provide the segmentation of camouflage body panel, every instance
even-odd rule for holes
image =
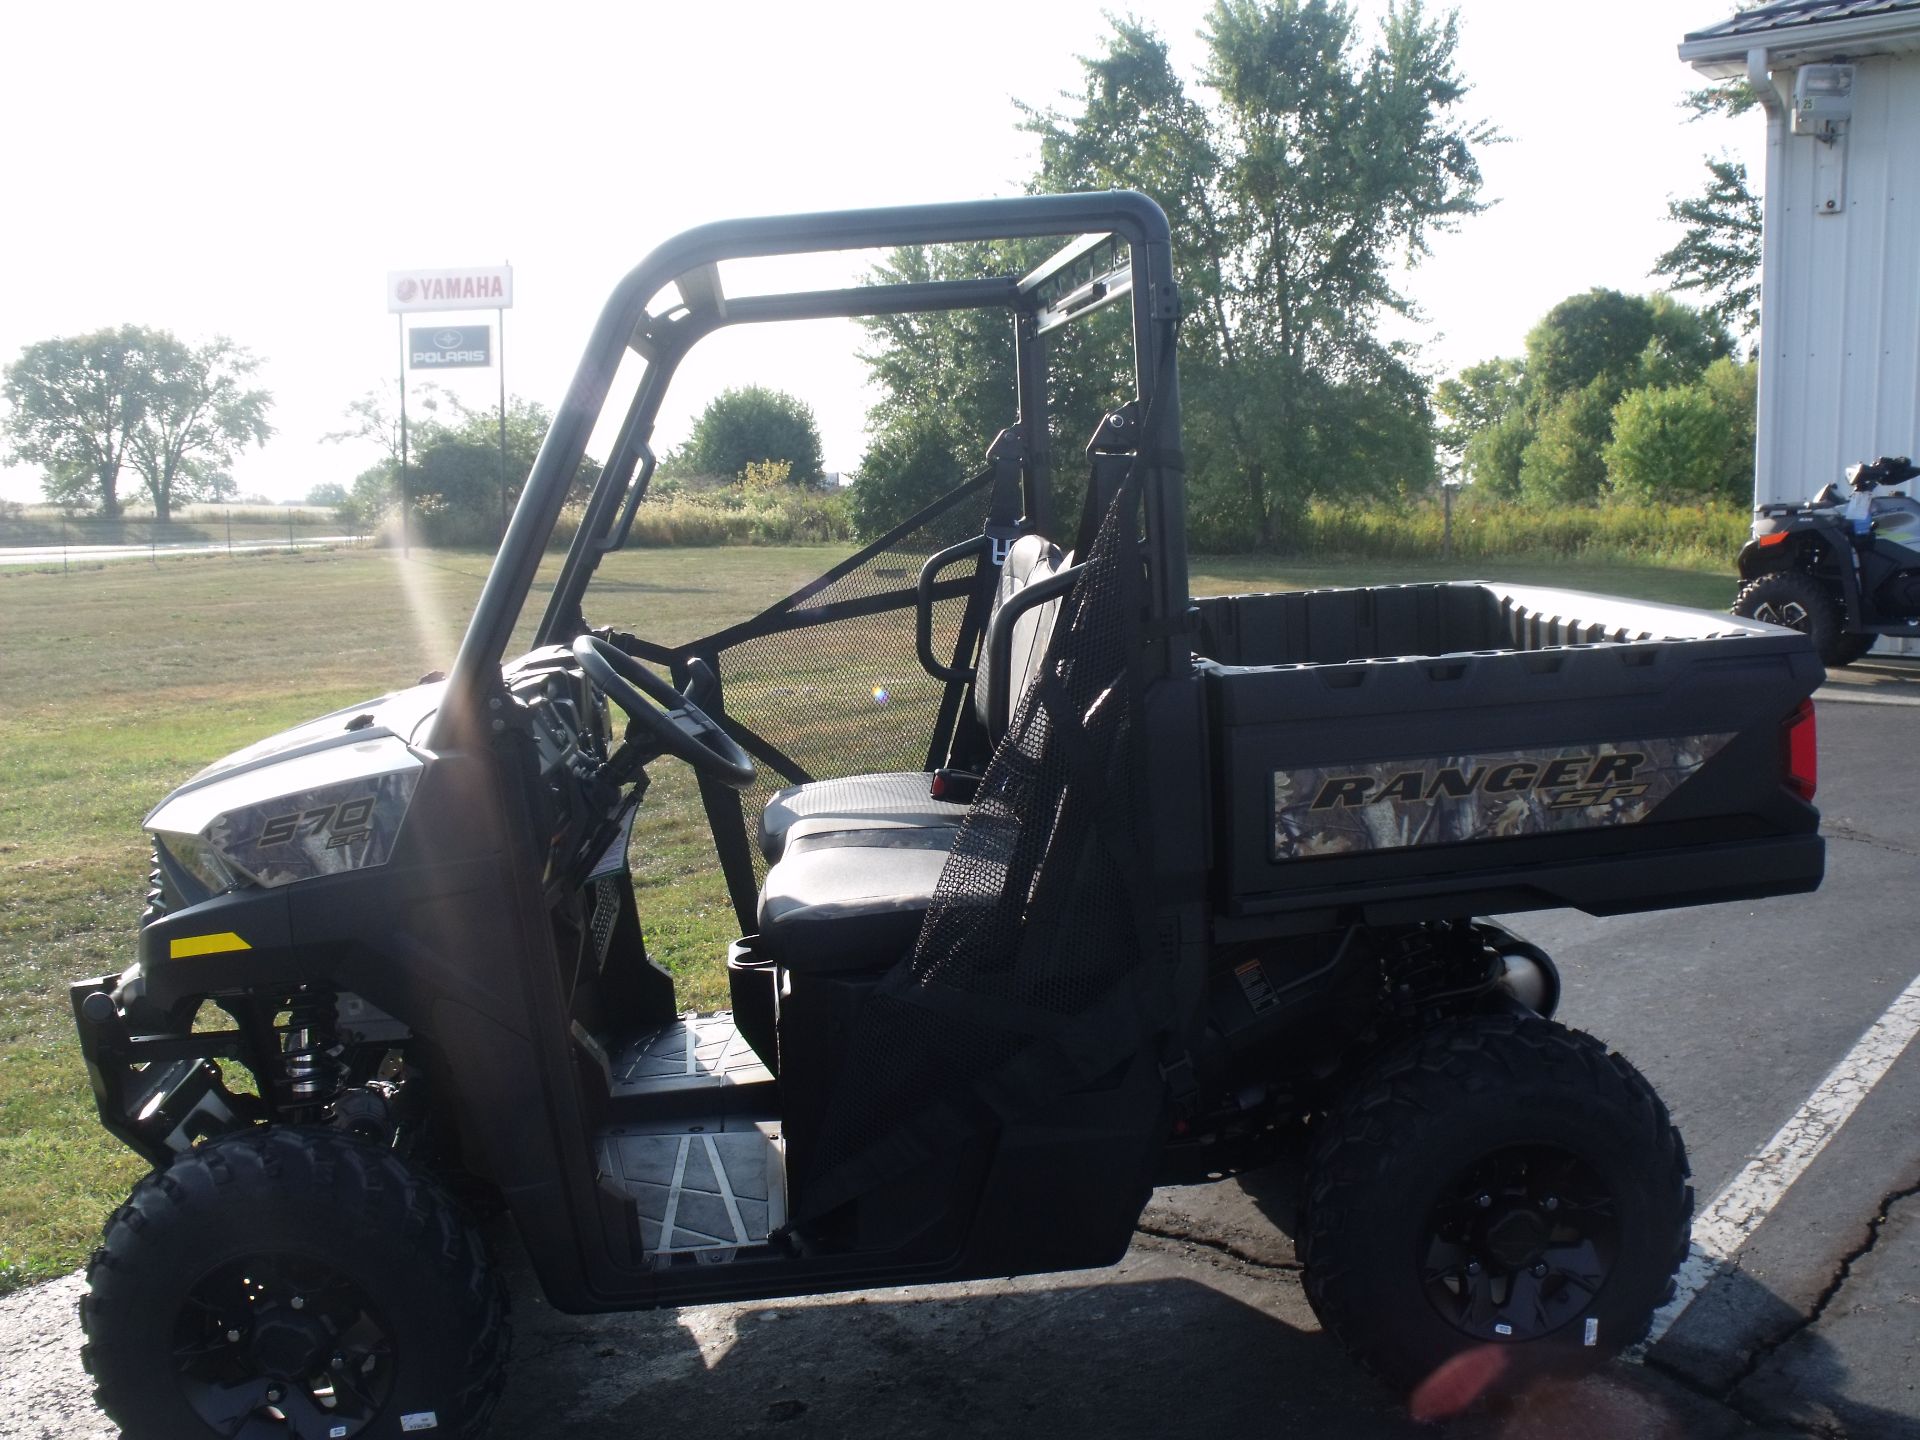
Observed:
[[[1394,759],[1274,771],[1272,859],[1285,860],[1634,824],[1645,819],[1734,736],[1728,733]]]

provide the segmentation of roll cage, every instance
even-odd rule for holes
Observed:
[[[650,440],[662,402],[681,361],[698,341],[726,326],[793,320],[998,308],[1009,314],[1016,362],[1017,412],[1012,425],[1027,526],[1051,524],[1046,413],[1048,335],[1107,306],[1131,297],[1135,402],[1156,414],[1158,435],[1180,435],[1177,377],[1170,355],[1179,308],[1166,217],[1152,200],[1137,192],[1113,191],[734,220],[694,228],[664,243],[623,278],[602,310],[574,378],[546,435],[460,646],[429,745],[451,745],[500,693],[500,663],[530,591],[549,538],[628,350],[646,362],[535,637],[535,645],[566,643],[585,629],[581,598],[604,553],[622,546],[656,467]],[[718,265],[725,261],[808,253],[1047,236],[1075,237],[1028,275],[861,286],[730,298],[723,292]],[[1149,674],[1185,662],[1172,643],[1187,606],[1183,478],[1178,452],[1168,448],[1143,457],[1142,510],[1147,541]]]

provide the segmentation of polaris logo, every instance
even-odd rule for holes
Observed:
[[[416,369],[437,369],[487,367],[491,365],[491,326],[478,325],[461,327],[443,327],[435,330],[413,329],[409,330],[409,366]]]
[[[1627,751],[1602,756],[1581,755],[1542,761],[1515,760],[1502,764],[1403,770],[1382,781],[1379,777],[1365,774],[1328,777],[1309,807],[1315,811],[1387,801],[1430,803],[1442,799],[1464,799],[1479,793],[1493,796],[1516,795],[1535,790],[1550,809],[1583,808],[1644,795],[1649,787],[1634,778],[1648,758],[1643,752]]]

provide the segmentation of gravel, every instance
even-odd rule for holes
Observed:
[[[80,1334],[76,1306],[86,1287],[79,1272],[0,1298],[0,1440],[112,1440],[119,1432],[99,1414],[93,1403],[91,1383],[79,1361]]]

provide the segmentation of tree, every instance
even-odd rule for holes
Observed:
[[[1184,402],[1195,433],[1208,441],[1188,455],[1195,498],[1241,492],[1241,509],[1262,546],[1316,492],[1399,484],[1343,447],[1338,419],[1359,385],[1405,413],[1426,416],[1425,391],[1402,352],[1375,337],[1381,312],[1414,313],[1392,282],[1400,265],[1425,255],[1429,234],[1481,209],[1476,147],[1496,138],[1490,128],[1457,118],[1467,88],[1454,69],[1458,30],[1453,15],[1431,23],[1418,2],[1389,9],[1370,48],[1357,43],[1352,11],[1338,0],[1218,0],[1205,22],[1207,104],[1194,101],[1170,66],[1166,45],[1139,22],[1120,22],[1106,54],[1088,61],[1076,114],[1029,111],[1027,124],[1042,138],[1042,185],[1053,190],[1136,184],[1156,195],[1174,219],[1188,319],[1182,327]]]
[[[1462,451],[1462,467],[1467,478],[1487,494],[1504,499],[1518,498],[1522,492],[1522,475],[1526,454],[1536,435],[1534,422],[1524,407],[1516,406],[1471,436]]]
[[[498,540],[503,521],[502,468],[498,411],[469,409],[453,395],[429,383],[409,391],[409,492],[425,538],[436,545],[486,545]],[[395,387],[367,391],[346,407],[347,428],[321,437],[328,442],[373,444],[383,452],[379,462],[357,475],[342,514],[353,524],[371,527],[399,501],[400,436]],[[516,503],[552,419],[539,403],[509,396],[506,418],[505,506]],[[586,455],[574,477],[569,499],[581,500],[600,476],[600,462]]]
[[[1530,387],[1524,362],[1509,358],[1497,358],[1466,367],[1455,377],[1443,381],[1435,388],[1434,406],[1445,419],[1436,436],[1443,447],[1457,456],[1462,475],[1487,494],[1508,498],[1519,495],[1522,455],[1533,437],[1533,421],[1527,412]]]
[[[1607,477],[1603,454],[1610,437],[1614,406],[1628,390],[1693,386],[1718,364],[1729,364],[1730,341],[1723,328],[1699,311],[1662,294],[1639,296],[1598,288],[1562,300],[1529,332],[1525,361],[1498,359],[1471,366],[1435,388],[1435,403],[1447,418],[1442,440],[1460,453],[1467,476],[1496,496],[1516,496],[1541,504],[1589,503],[1602,495]]]
[[[1617,390],[1635,379],[1639,362],[1656,335],[1649,299],[1598,287],[1558,302],[1528,334],[1526,367],[1534,389],[1542,398],[1553,400],[1605,377]]]
[[[424,536],[430,543],[449,546],[491,544],[500,538],[506,513],[517,503],[552,418],[542,405],[516,396],[509,398],[506,415],[505,493],[503,497],[499,412],[469,409],[451,395],[440,398],[444,419],[435,419],[416,433],[411,487]],[[584,455],[569,490],[569,501],[582,501],[599,477],[601,466],[593,457]]]
[[[1647,502],[1677,496],[1703,498],[1724,493],[1728,451],[1733,439],[1733,424],[1702,385],[1639,388],[1624,395],[1612,412],[1612,437],[1604,451],[1609,484],[1616,493]]]
[[[324,482],[310,488],[303,503],[312,506],[340,506],[350,502],[351,495],[348,487],[338,482]]]
[[[1508,413],[1523,406],[1528,394],[1528,377],[1524,362],[1509,358],[1497,358],[1466,367],[1455,377],[1443,381],[1436,387],[1434,405],[1447,418],[1438,435],[1444,445],[1462,450],[1476,433],[1498,423]]]
[[[1377,340],[1382,312],[1413,310],[1392,283],[1403,261],[1418,261],[1432,232],[1480,209],[1476,147],[1494,135],[1456,118],[1466,91],[1454,68],[1454,20],[1429,23],[1418,3],[1391,10],[1370,46],[1357,37],[1351,11],[1338,0],[1219,0],[1206,19],[1206,100],[1195,99],[1171,65],[1166,44],[1140,21],[1118,21],[1105,53],[1087,60],[1070,110],[1023,108],[1025,126],[1042,141],[1037,190],[1140,188],[1158,199],[1173,223],[1185,316],[1179,335],[1190,532],[1196,543],[1273,544],[1314,493],[1383,493],[1432,479],[1432,436],[1426,388],[1405,351]],[[996,429],[1014,416],[1010,347],[1003,317],[930,317],[869,321],[869,360],[880,397],[868,420],[887,466],[863,465],[861,484],[915,455],[925,482],[972,467]],[[1116,307],[1049,336],[1049,417],[1056,457],[1077,454],[1103,410],[1132,392],[1124,315]],[[894,252],[876,280],[1020,274],[1045,253],[1027,244]],[[1068,514],[1079,477],[1062,458],[1055,510]],[[941,437],[953,449],[943,464],[931,463]]]
[[[1580,388],[1565,392],[1539,416],[1534,436],[1522,455],[1519,479],[1522,497],[1533,504],[1550,505],[1591,502],[1600,495],[1606,476],[1603,454],[1610,432],[1612,410],[1619,389],[1603,374]]]
[[[1714,322],[1743,336],[1752,336],[1758,329],[1763,205],[1749,187],[1745,164],[1723,157],[1704,161],[1710,176],[1701,195],[1668,203],[1668,217],[1686,227],[1680,240],[1655,262],[1652,273],[1668,277],[1676,290],[1698,290],[1709,298],[1704,311]]]
[[[960,458],[961,442],[937,417],[908,412],[886,422],[869,446],[854,480],[849,499],[855,530],[864,539],[876,538],[966,478],[968,471]],[[978,526],[979,514],[956,516],[954,533],[937,538],[958,542],[964,530]]]
[[[1747,505],[1754,496],[1758,363],[1725,358],[1714,362],[1703,374],[1698,383],[1730,425],[1720,485],[1722,493]]]
[[[260,360],[221,336],[196,349],[161,331],[150,339],[143,389],[144,412],[130,439],[129,460],[146,484],[158,522],[167,522],[176,503],[229,496],[235,488],[226,468],[248,444],[263,444],[273,432],[265,417],[273,399],[266,390],[246,388],[244,382],[259,368]]]
[[[1746,338],[1758,331],[1763,205],[1760,197],[1751,191],[1745,166],[1725,156],[1705,161],[1710,176],[1703,193],[1689,200],[1669,200],[1668,216],[1685,227],[1681,240],[1658,259],[1650,273],[1669,277],[1675,290],[1699,290],[1710,298],[1704,310],[1714,322]],[[1720,81],[1689,93],[1681,104],[1693,112],[1689,119],[1742,115],[1760,105],[1760,94],[1745,77]]]
[[[818,485],[824,477],[822,446],[811,408],[790,394],[760,386],[727,389],[708,405],[696,422],[680,460],[694,473],[735,478],[743,474],[750,461],[790,461],[792,483],[804,486]]]
[[[10,408],[5,423],[11,461],[43,467],[43,490],[48,499],[62,504],[99,504],[104,515],[117,518],[123,508],[117,485],[132,438],[144,415],[148,355],[155,333],[129,324],[80,336],[51,339],[29,346],[5,369],[4,394]]]
[[[387,381],[348,403],[342,414],[348,423],[343,429],[322,435],[323,444],[362,443],[378,447],[397,476],[402,448],[398,384]],[[432,424],[443,403],[454,404],[452,395],[430,381],[410,387],[408,394],[409,419],[408,438],[410,445]]]

